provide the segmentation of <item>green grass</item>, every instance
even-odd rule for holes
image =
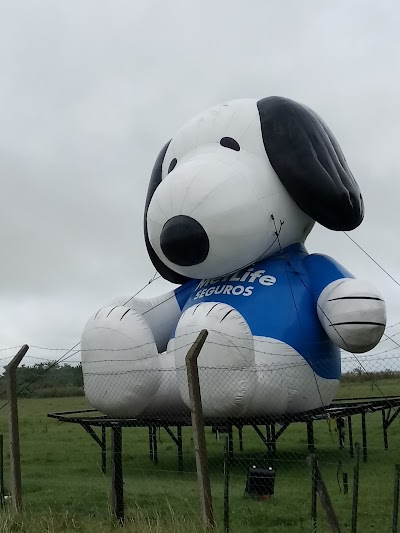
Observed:
[[[400,378],[385,378],[387,379],[382,379],[371,381],[342,382],[338,391],[337,398],[365,397],[376,397],[400,395]]]
[[[43,532],[107,532],[115,530],[109,511],[110,476],[101,474],[99,447],[81,427],[47,418],[47,412],[88,408],[85,398],[23,399],[19,401],[24,504],[25,512],[20,516],[12,516],[8,510],[0,521],[0,532],[38,533]],[[178,473],[176,446],[163,429],[158,436],[159,465],[155,466],[149,459],[147,429],[124,429],[124,486],[127,518],[126,531],[177,533],[200,531],[196,476],[190,427],[183,430],[184,456],[184,473]],[[234,432],[235,462],[231,471],[230,499],[232,532],[294,533],[310,531],[310,483],[306,460],[308,452],[305,425],[293,423],[278,441],[276,488],[275,497],[269,503],[243,498],[246,468],[253,464],[260,466],[269,464],[265,448],[252,427],[243,429],[244,451],[239,453],[237,431]],[[368,435],[368,463],[361,463],[360,479],[359,532],[390,532],[393,495],[394,465],[400,461],[400,427],[397,418],[389,430],[389,450],[384,452],[380,413],[367,415]],[[325,420],[315,423],[315,442],[323,475],[344,531],[350,531],[351,511],[351,483],[353,464],[348,448],[339,451],[335,423]],[[222,531],[223,495],[222,463],[224,438],[218,439],[206,428],[214,505],[218,531]],[[400,380],[383,379],[371,390],[371,383],[343,383],[338,397],[367,396],[400,394]],[[0,432],[7,436],[7,408],[0,411]],[[350,492],[345,496],[340,482],[342,471],[349,474]],[[355,417],[353,422],[354,440],[361,442],[360,417]],[[329,531],[319,508],[319,532]],[[8,488],[8,461],[6,456],[6,484]]]

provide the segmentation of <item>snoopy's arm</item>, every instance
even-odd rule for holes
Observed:
[[[185,304],[191,293],[190,287],[184,285],[175,290],[168,292],[156,297],[147,299],[122,297],[115,298],[109,305],[122,306],[132,309],[143,316],[152,331],[157,347],[159,353],[165,351],[169,340],[178,322],[182,312],[183,305]]]
[[[317,300],[317,310],[320,321],[324,329],[332,341],[341,348],[347,351],[359,353],[368,351],[377,345],[383,335],[386,324],[386,309],[384,300],[375,287],[368,282],[350,278],[342,278],[329,283],[322,291]]]

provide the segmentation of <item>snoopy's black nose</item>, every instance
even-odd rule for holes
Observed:
[[[168,220],[164,226],[160,236],[160,246],[166,258],[176,265],[185,266],[190,266],[198,264],[205,260],[209,251],[209,240],[206,232],[199,222],[189,216],[183,215],[177,215]]]

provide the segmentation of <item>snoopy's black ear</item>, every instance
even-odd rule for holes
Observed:
[[[145,204],[144,221],[144,232],[146,247],[150,258],[154,266],[160,275],[165,279],[176,284],[182,284],[190,279],[177,273],[176,273],[167,267],[158,257],[150,243],[148,234],[147,223],[147,214],[149,205],[155,191],[161,182],[162,178],[162,166],[164,158],[170,142],[170,140],[162,149],[158,156],[154,165],[150,180]]]
[[[268,97],[257,102],[261,123],[261,127],[264,145],[271,164],[285,188],[301,210],[326,227],[335,230],[352,230],[362,222],[364,210],[362,197],[360,191],[337,142],[329,129],[318,115],[308,108],[291,100],[280,97]]]

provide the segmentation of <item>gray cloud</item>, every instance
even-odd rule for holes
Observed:
[[[400,9],[396,1],[388,2],[384,10],[374,1],[337,2],[291,1],[282,3],[226,1],[117,1],[95,0],[60,2],[27,0],[2,6],[0,21],[0,156],[3,191],[0,214],[2,299],[0,309],[2,347],[28,343],[50,346],[73,346],[90,314],[115,295],[133,293],[145,284],[154,271],[146,254],[142,233],[143,205],[152,164],[162,145],[187,118],[215,103],[237,97],[262,97],[277,93],[309,104],[325,119],[335,133],[358,180],[366,202],[366,220],[351,236],[400,281],[400,254],[397,246],[399,222],[398,199],[399,190],[398,127],[400,123],[399,25]],[[316,228],[309,239],[309,249],[334,256],[358,276],[374,281],[388,301],[389,323],[400,321],[399,288],[344,235]],[[145,294],[157,294],[169,285],[159,280]]]

